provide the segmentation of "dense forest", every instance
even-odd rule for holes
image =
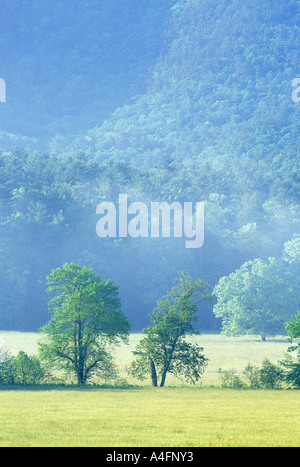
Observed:
[[[238,278],[234,287],[229,284],[229,292],[237,303],[241,280],[251,282],[252,296],[276,293],[270,309],[278,307],[285,320],[295,313],[299,304],[300,228],[299,206],[300,188],[299,146],[300,104],[292,100],[292,80],[299,75],[300,25],[299,1],[291,0],[274,4],[271,0],[239,2],[235,0],[187,0],[175,1],[113,0],[72,2],[3,1],[1,38],[1,76],[7,83],[7,103],[0,103],[0,182],[0,329],[36,330],[48,320],[46,285],[46,275],[67,261],[89,266],[104,278],[112,279],[119,287],[122,306],[135,331],[148,324],[148,315],[158,299],[171,287],[178,271],[183,270],[215,287],[217,306],[207,304],[200,310],[199,323],[201,330],[218,330],[226,324],[221,310],[229,277]],[[127,193],[129,201],[205,202],[205,243],[200,249],[186,249],[183,238],[99,238],[96,233],[96,206],[102,201],[118,202],[119,193]],[[17,25],[18,35],[11,33],[11,24]],[[284,332],[284,322],[276,331]]]

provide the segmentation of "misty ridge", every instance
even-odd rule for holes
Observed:
[[[235,0],[177,0],[84,1],[76,5],[71,1],[19,1],[3,0],[3,20],[0,79],[0,329],[37,330],[49,319],[46,279],[51,270],[69,262],[90,267],[105,279],[111,279],[118,287],[123,310],[134,330],[139,331],[149,323],[149,314],[159,298],[171,288],[178,271],[183,270],[206,281],[217,290],[232,278],[253,278],[253,283],[263,280],[251,294],[267,298],[271,290],[281,290],[283,298],[269,304],[283,321],[274,331],[285,333],[284,322],[300,308],[299,239],[300,231],[299,86],[300,14],[297,0],[275,5],[271,0],[239,2]],[[215,304],[201,305],[198,322],[200,330],[221,331],[226,321]],[[168,208],[159,222],[147,206],[163,206]],[[203,212],[197,218],[197,210],[184,217],[187,203],[190,207],[200,205]],[[179,208],[179,215],[170,216],[170,206]],[[126,198],[126,209],[122,210],[122,193]]]

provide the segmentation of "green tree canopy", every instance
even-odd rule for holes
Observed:
[[[109,351],[112,346],[126,340],[130,326],[128,320],[121,310],[117,287],[109,280],[105,281],[85,266],[81,267],[72,263],[56,269],[48,276],[49,292],[59,292],[49,303],[52,314],[49,323],[42,328],[42,338],[39,343],[39,348],[42,358],[53,368],[63,369],[69,373],[76,375],[78,385],[84,385],[94,374],[110,374],[112,370],[112,358]]]
[[[180,273],[179,284],[174,286],[166,296],[159,300],[151,316],[152,325],[144,330],[145,337],[141,340],[133,353],[135,357],[130,369],[131,373],[141,379],[151,376],[153,386],[158,386],[158,375],[161,379],[160,386],[164,387],[167,373],[172,373],[175,377],[183,378],[194,384],[201,376],[206,366],[207,360],[203,354],[203,348],[186,341],[187,336],[198,332],[194,325],[196,320],[197,304],[195,299],[198,295],[200,301],[210,300],[209,286],[202,279],[193,279],[185,273]]]
[[[223,332],[230,335],[247,334],[260,334],[263,340],[269,335],[276,335],[285,331],[285,324],[294,312],[300,297],[299,292],[298,276],[288,263],[280,258],[270,258],[266,261],[259,259],[246,262],[236,271],[220,279],[213,292],[217,299],[217,303],[214,307],[215,316],[222,318]]]

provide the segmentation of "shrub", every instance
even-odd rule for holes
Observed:
[[[285,381],[289,387],[296,389],[300,389],[300,362],[298,361],[294,361],[291,355],[285,354],[284,359],[284,360],[280,362],[283,368]]]
[[[250,363],[248,363],[243,373],[249,383],[249,387],[252,389],[257,389],[261,387],[261,381],[260,377],[261,375],[259,367],[256,366]]]
[[[14,365],[15,383],[20,384],[26,385],[31,384],[39,384],[43,380],[44,374],[39,358],[36,356],[31,356],[27,355],[24,351],[19,351],[18,355],[14,358]]]
[[[218,371],[222,382],[222,387],[234,389],[248,388],[253,389],[263,388],[266,389],[276,389],[281,387],[284,382],[288,381],[294,385],[294,387],[300,387],[300,364],[292,362],[289,363],[288,371],[284,372],[280,366],[272,363],[267,358],[263,362],[261,368],[250,363],[248,363],[244,370],[243,374],[247,382],[244,382],[238,374],[236,369],[222,370],[221,367]]]
[[[234,389],[240,389],[244,387],[246,387],[240,378],[240,377],[235,369],[222,370],[220,367],[218,371],[222,382],[222,387]]]
[[[262,366],[260,370],[260,378],[261,386],[267,389],[273,389],[281,387],[282,383],[284,380],[284,372],[279,366],[272,363],[267,359],[265,359],[262,364]]]
[[[0,346],[0,384],[14,384],[14,358],[2,343]]]

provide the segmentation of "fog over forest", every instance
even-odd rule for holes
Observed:
[[[284,322],[300,308],[300,220],[299,211],[300,189],[299,139],[300,113],[300,14],[298,1],[238,0],[64,0],[2,0],[0,36],[0,272],[0,330],[37,331],[49,318],[46,276],[54,269],[69,263],[88,266],[105,279],[111,279],[119,288],[122,309],[130,321],[133,331],[139,331],[149,323],[149,315],[159,298],[171,288],[180,270],[205,280],[215,292],[214,303],[200,304],[198,325],[201,331],[219,331],[226,326],[226,314],[234,305],[243,311],[261,301],[277,314],[279,325],[273,332],[285,332]],[[153,216],[151,229],[151,212],[160,202],[175,203],[178,209],[193,208],[195,226],[181,223],[175,217],[169,235],[163,236]],[[100,225],[103,203],[111,203],[111,224]],[[197,230],[198,248],[186,246]],[[112,235],[102,238],[98,234],[111,227]],[[141,209],[147,211],[147,223],[141,213]],[[244,289],[245,303],[239,296]]]

